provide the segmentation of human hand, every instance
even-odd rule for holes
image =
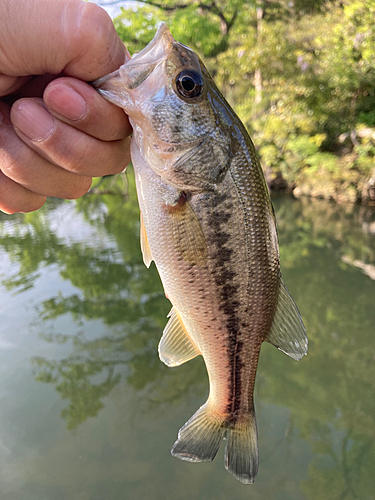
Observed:
[[[33,211],[41,207],[48,196],[72,199],[82,196],[91,186],[92,177],[118,173],[128,165],[131,127],[123,110],[107,102],[87,83],[117,69],[129,56],[105,11],[96,5],[78,0],[28,0],[1,0],[0,5],[0,210],[9,213]]]

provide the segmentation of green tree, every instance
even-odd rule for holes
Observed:
[[[375,55],[375,30],[374,26],[375,6],[371,0],[317,1],[298,0],[294,2],[265,0],[220,2],[207,0],[178,2],[163,0],[159,2],[143,2],[133,9],[124,9],[114,23],[120,35],[131,51],[139,51],[150,41],[159,22],[167,21],[176,39],[190,46],[201,55],[227,98],[246,125],[256,144],[270,185],[281,176],[296,195],[306,194],[344,201],[367,200],[374,196],[371,179],[375,176],[374,166],[375,144],[375,73],[373,62]]]

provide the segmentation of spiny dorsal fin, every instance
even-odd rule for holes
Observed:
[[[160,358],[167,366],[171,367],[180,365],[186,362],[200,354],[200,352],[191,339],[185,328],[177,311],[173,307],[169,314],[170,318],[164,330],[163,335],[160,341],[158,349]]]
[[[286,354],[296,360],[300,360],[303,356],[307,354],[308,342],[305,327],[298,309],[294,301],[286,287],[282,278],[280,276],[280,281],[277,305],[272,325],[267,337],[265,340],[275,346]]]
[[[140,237],[141,249],[143,257],[144,264],[145,264],[148,269],[153,259],[151,253],[149,246],[148,239],[146,231],[144,224],[142,213],[140,215]]]
[[[171,218],[171,222],[173,233],[173,238],[176,250],[178,254],[182,255],[184,261],[190,264],[203,265],[207,262],[208,254],[206,240],[200,223],[193,209],[187,200],[182,206],[168,208]]]

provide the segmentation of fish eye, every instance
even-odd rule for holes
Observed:
[[[176,87],[179,94],[184,97],[189,98],[193,98],[198,96],[202,93],[203,87],[203,79],[201,74],[195,71],[189,70],[185,70],[177,75],[176,80]]]

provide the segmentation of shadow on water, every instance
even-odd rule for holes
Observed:
[[[124,417],[137,436],[137,424],[143,429],[140,447],[148,446],[153,459],[138,449],[135,438],[125,437],[134,447],[134,467],[111,455],[110,459],[122,472],[102,478],[99,487],[91,475],[87,481],[98,486],[95,494],[89,485],[80,498],[100,498],[100,488],[106,486],[107,498],[194,498],[208,499],[235,498],[322,499],[370,500],[375,498],[375,350],[374,325],[375,217],[372,211],[363,207],[344,207],[317,200],[274,199],[278,221],[283,276],[302,312],[310,340],[308,357],[297,364],[270,346],[263,347],[257,378],[256,400],[260,438],[261,468],[257,483],[249,489],[234,482],[225,472],[218,456],[214,466],[184,464],[168,458],[168,467],[158,463],[158,451],[163,447],[162,457],[166,456],[181,424],[206,399],[207,377],[202,360],[195,360],[175,369],[168,369],[158,360],[157,347],[170,308],[154,265],[148,271],[143,264],[139,246],[139,214],[134,191],[134,178],[130,175],[128,197],[104,195],[87,196],[75,203],[76,211],[68,222],[63,220],[65,207],[73,205],[53,200],[45,209],[30,215],[12,217],[2,216],[0,222],[0,251],[10,262],[1,279],[3,288],[12,297],[34,292],[45,273],[54,272],[59,282],[67,284],[63,291],[55,287],[35,300],[38,318],[34,322],[39,348],[30,349],[34,379],[54,388],[63,402],[61,410],[53,412],[55,421],[60,411],[68,430],[80,434],[95,416],[102,427],[114,412],[113,405],[135,405],[131,418]],[[37,498],[64,498],[65,494],[78,495],[84,490],[51,481],[46,484],[41,478],[39,487],[33,486]],[[153,422],[165,419],[170,428],[156,429]],[[120,496],[115,484],[129,492]],[[60,227],[69,225],[68,236]],[[189,484],[193,476],[196,490]],[[82,221],[74,227],[78,216]]]

